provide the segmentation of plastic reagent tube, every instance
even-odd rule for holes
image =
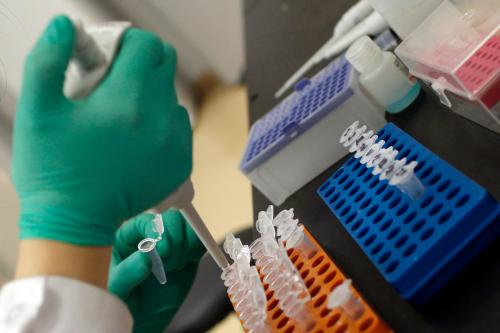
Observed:
[[[361,75],[359,78],[360,83],[375,100],[380,105],[389,113],[397,113],[402,111],[410,105],[417,97],[420,91],[420,86],[416,80],[411,79],[404,66],[391,52],[383,51],[367,36],[363,36],[354,42],[349,48],[346,53],[346,58]]]
[[[415,174],[414,170],[417,165],[417,162],[413,161],[408,164],[400,168],[390,179],[389,184],[396,186],[404,193],[408,195],[413,200],[417,199],[423,194],[425,190],[424,186]]]
[[[332,291],[328,297],[327,303],[327,307],[331,310],[337,308],[339,308],[347,314],[351,318],[354,320],[359,318],[363,315],[364,311],[364,306],[353,292],[351,288],[352,281],[350,279],[346,279],[343,283],[338,286]]]
[[[164,268],[163,263],[156,248],[157,239],[149,238],[144,238],[138,245],[138,250],[141,252],[146,253],[150,256],[151,262],[151,270],[153,274],[156,278],[160,284],[165,284],[167,281]]]

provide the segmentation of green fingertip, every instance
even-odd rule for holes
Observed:
[[[72,41],[74,33],[74,27],[72,22],[67,16],[63,15],[58,15],[51,20],[44,33],[44,39],[50,43],[62,43]]]

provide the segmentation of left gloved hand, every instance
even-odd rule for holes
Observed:
[[[162,239],[155,245],[163,261],[168,282],[162,286],[151,273],[151,263],[148,254],[139,252],[136,247],[140,241],[147,237],[156,238],[157,234],[153,230],[153,221],[154,215],[145,213],[127,222],[117,231],[110,270],[108,286],[109,291],[119,297],[126,302],[134,318],[134,332],[163,332],[174,315],[183,302],[195,278],[199,260],[206,250],[192,229],[179,212],[171,210],[162,214],[165,232]]]

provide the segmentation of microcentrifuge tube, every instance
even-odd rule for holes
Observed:
[[[393,149],[393,147],[390,147],[386,149],[381,149],[377,155],[373,157],[373,166],[374,168],[372,172],[373,175],[378,175],[380,174],[393,163],[394,163],[396,157],[398,153],[398,151]]]
[[[396,160],[385,168],[385,169],[380,175],[379,179],[382,180],[387,180],[389,179],[395,174],[403,167],[406,165],[406,158],[404,158],[400,160]]]
[[[356,121],[353,123],[347,128],[344,131],[341,135],[339,142],[340,143],[346,147],[345,142],[351,138],[354,134],[358,127],[359,123],[359,121]]]
[[[378,137],[377,135],[374,135],[359,143],[358,148],[354,155],[355,158],[359,159],[364,156],[376,141]]]
[[[156,278],[160,284],[165,284],[167,281],[163,264],[162,260],[156,248],[157,240],[152,238],[144,238],[138,245],[138,250],[141,252],[146,253],[150,256],[151,262],[151,270],[153,274]]]
[[[367,129],[366,125],[363,125],[363,126],[355,130],[354,134],[344,143],[344,147],[348,148],[350,152],[353,152],[354,150],[351,151],[352,148],[355,144],[356,140],[358,140],[366,130]]]
[[[416,200],[423,194],[425,190],[424,186],[415,174],[414,169],[419,164],[415,161],[413,161],[399,169],[390,179],[389,182],[390,185],[396,186],[404,193],[409,196],[412,200]]]
[[[349,152],[353,153],[358,151],[363,143],[373,136],[374,132],[371,130],[368,131],[360,134],[362,135],[359,136],[358,135],[349,149]]]
[[[328,297],[327,302],[327,307],[331,310],[339,308],[348,315],[351,319],[355,320],[359,318],[363,315],[365,309],[363,303],[359,301],[358,297],[354,294],[351,288],[352,281],[349,278],[333,290]]]
[[[361,158],[360,162],[365,165],[369,168],[373,166],[372,162],[374,157],[382,148],[385,143],[385,141],[384,140],[380,140],[372,145]]]
[[[106,61],[106,59],[103,53],[96,43],[93,37],[88,34],[83,27],[82,23],[78,20],[74,20],[74,24],[76,31],[76,36],[75,47],[73,52],[73,56],[78,69],[82,72],[89,71],[95,68],[101,64]]]

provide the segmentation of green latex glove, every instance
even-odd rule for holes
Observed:
[[[162,43],[153,33],[130,28],[124,35],[120,49],[107,75],[86,99],[75,101],[68,100],[63,94],[64,74],[71,56],[75,37],[74,27],[68,17],[60,16],[52,20],[26,60],[23,85],[15,121],[12,170],[13,180],[21,203],[20,226],[21,238],[46,238],[79,245],[109,245],[113,242],[115,230],[120,223],[158,203],[188,178],[192,165],[192,134],[187,113],[178,103],[174,86],[176,56],[172,46]]]
[[[195,278],[199,260],[206,250],[192,229],[179,212],[171,210],[162,214],[165,231],[162,239],[156,244],[156,248],[163,261],[167,279],[167,283],[161,286],[151,272],[151,263],[148,254],[139,252],[136,247],[140,241],[147,237],[156,238],[157,234],[153,230],[153,214],[142,214],[124,224],[117,232],[111,263],[108,286],[109,291],[119,297],[126,302],[134,318],[134,332],[163,332],[174,315],[184,300]]]

